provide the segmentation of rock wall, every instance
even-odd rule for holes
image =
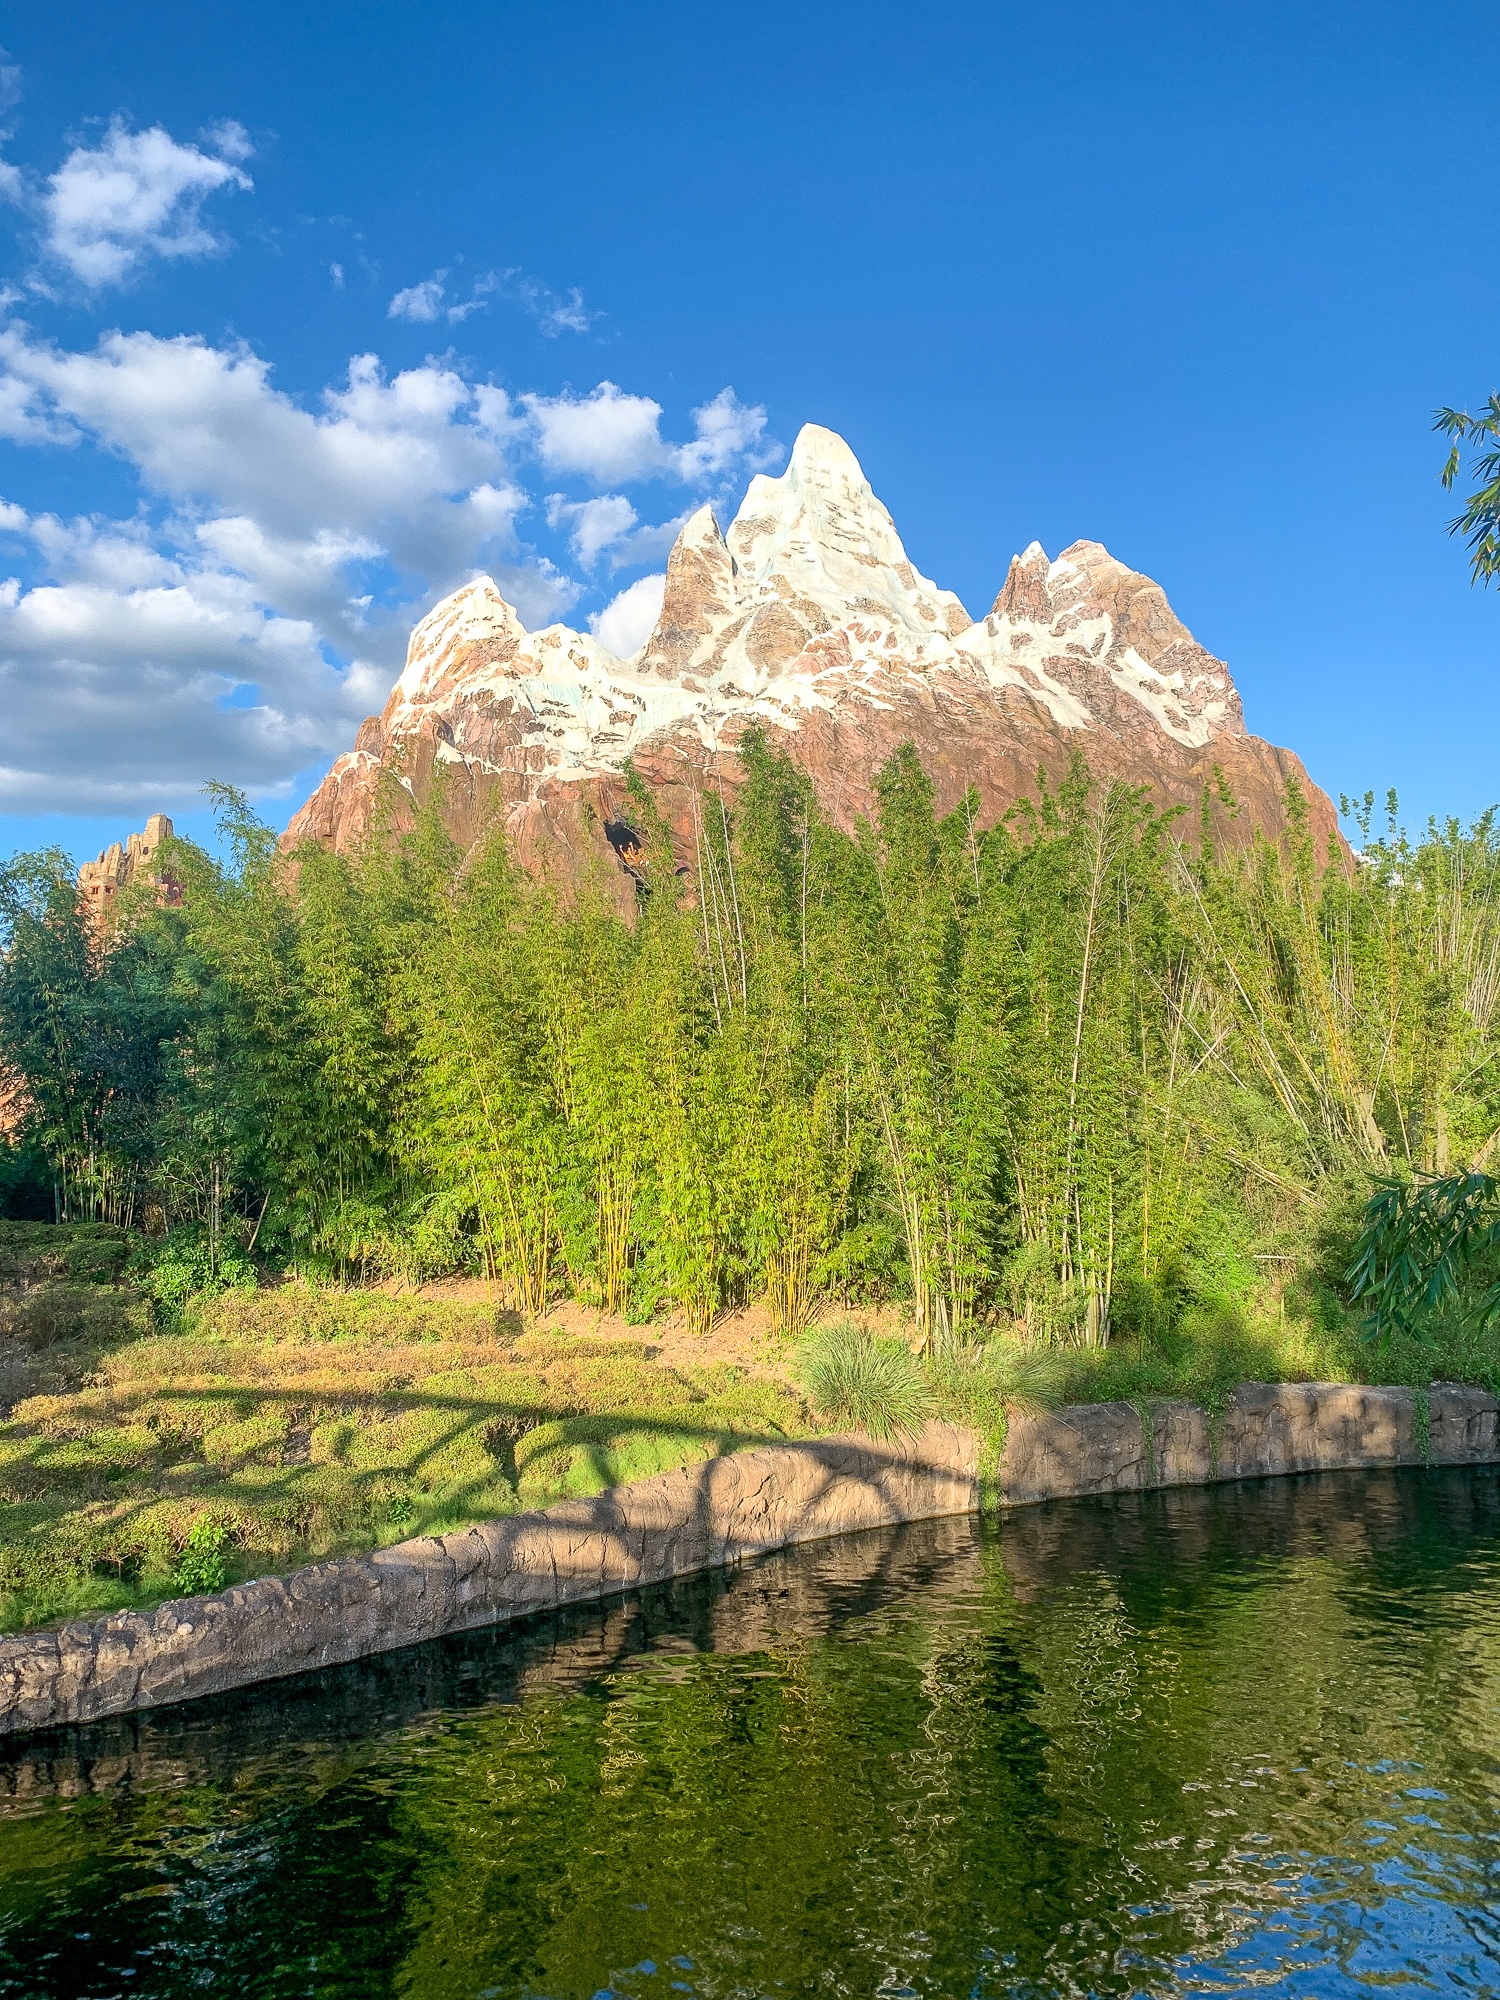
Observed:
[[[973,1512],[980,1501],[976,1439],[950,1426],[932,1423],[913,1441],[885,1446],[860,1438],[828,1438],[745,1451],[595,1496],[342,1560],[133,1613],[0,1639],[0,1733],[86,1720],[193,1698],[324,1667],[752,1557],[782,1547],[868,1528]]]
[[[931,1424],[916,1439],[885,1446],[860,1438],[821,1439],[752,1450],[577,1501],[344,1560],[135,1613],[0,1639],[0,1733],[42,1728],[169,1704],[345,1662],[841,1534],[975,1511],[982,1493],[977,1439],[949,1425]],[[1351,1467],[1498,1462],[1496,1398],[1476,1389],[1436,1384],[1424,1402],[1408,1390],[1332,1384],[1242,1386],[1216,1416],[1186,1402],[1081,1406],[1012,1422],[998,1478],[1001,1506]]]
[[[1424,1439],[1421,1402],[1408,1389],[1341,1384],[1243,1384],[1217,1417],[1185,1401],[1077,1406],[1038,1418],[1017,1418],[1010,1426],[999,1482],[1001,1504],[1020,1505],[1051,1499],[1359,1466],[1486,1463],[1498,1460],[1496,1399],[1483,1390],[1435,1383],[1426,1397]]]

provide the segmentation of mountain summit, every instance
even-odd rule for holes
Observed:
[[[1248,734],[1231,674],[1176,618],[1161,587],[1086,540],[1050,560],[1036,542],[1011,561],[1004,585],[982,621],[912,566],[893,523],[844,440],[822,426],[804,426],[783,475],[754,477],[726,535],[707,506],[686,522],[670,555],[661,615],[643,649],[626,661],[562,624],[529,634],[489,577],[479,577],[436,606],[412,633],[406,666],[380,717],[368,719],[286,834],[347,847],[367,829],[380,771],[390,765],[415,799],[428,794],[438,765],[452,766],[443,800],[460,839],[475,831],[497,802],[524,857],[581,860],[623,815],[625,760],[652,785],[670,822],[690,846],[695,796],[705,781],[737,783],[736,743],[756,723],[811,776],[824,804],[843,825],[872,810],[877,772],[901,743],[914,742],[946,810],[973,784],[987,819],[1037,789],[1039,769],[1055,784],[1080,750],[1098,779],[1151,784],[1160,805],[1193,805],[1227,785],[1239,805],[1239,828],[1281,828],[1287,779],[1302,786],[1319,839],[1336,829],[1334,810],[1294,756]]]

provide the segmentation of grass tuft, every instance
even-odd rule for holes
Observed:
[[[797,1356],[797,1372],[815,1409],[828,1421],[858,1430],[880,1441],[919,1430],[934,1410],[933,1388],[917,1359],[901,1339],[875,1336],[845,1320],[816,1329],[804,1341]]]

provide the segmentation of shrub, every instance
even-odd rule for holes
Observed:
[[[917,1359],[900,1339],[876,1337],[850,1322],[839,1322],[814,1331],[799,1349],[797,1373],[815,1408],[826,1419],[858,1429],[879,1440],[918,1430],[932,1410],[932,1391]]]
[[[173,1231],[144,1257],[137,1252],[140,1285],[155,1302],[158,1319],[168,1326],[179,1323],[190,1300],[200,1296],[255,1290],[257,1282],[255,1267],[242,1254],[220,1241],[216,1247],[206,1233],[194,1227]]]
[[[129,1249],[126,1239],[122,1235],[117,1237],[95,1236],[79,1236],[68,1245],[65,1257],[65,1266],[68,1279],[76,1283],[112,1286],[120,1279]]]
[[[205,1514],[195,1521],[175,1567],[174,1584],[179,1593],[184,1596],[207,1595],[223,1590],[227,1581],[227,1549],[229,1541],[228,1528]]]
[[[939,1364],[934,1373],[941,1388],[968,1410],[985,1415],[1001,1411],[1035,1415],[1051,1410],[1067,1398],[1073,1357],[1051,1349],[1026,1348],[1010,1340],[995,1338],[982,1345],[962,1348]]]

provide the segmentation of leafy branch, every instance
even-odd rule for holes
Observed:
[[[1450,534],[1464,534],[1470,552],[1473,581],[1488,583],[1500,570],[1500,445],[1484,450],[1475,450],[1469,466],[1469,477],[1475,484],[1463,511],[1450,524]],[[1478,415],[1444,408],[1434,413],[1433,429],[1454,440],[1440,479],[1445,491],[1451,491],[1462,469],[1462,446],[1466,443],[1475,448],[1484,440],[1500,440],[1500,393],[1493,393]]]
[[[1478,1170],[1449,1175],[1420,1177],[1409,1183],[1392,1178],[1380,1180],[1367,1206],[1347,1277],[1351,1298],[1367,1304],[1369,1330],[1375,1338],[1416,1334],[1420,1322],[1459,1300],[1482,1261],[1500,1245],[1500,1178]],[[1486,1285],[1476,1302],[1478,1321],[1487,1331],[1500,1321],[1500,1281]]]

